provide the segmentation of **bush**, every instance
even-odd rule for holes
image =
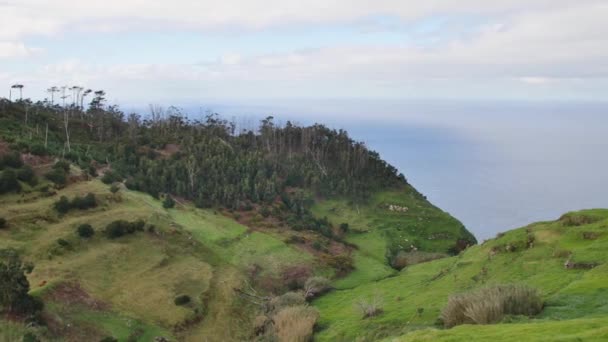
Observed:
[[[63,170],[65,173],[69,172],[70,168],[70,164],[68,161],[64,160],[59,160],[54,164],[53,169],[59,170]]]
[[[35,180],[35,174],[33,170],[30,166],[26,165],[25,164],[22,168],[17,171],[17,178],[21,181],[34,185],[36,184]]]
[[[144,220],[139,220],[134,222],[130,222],[123,220],[114,221],[106,226],[105,231],[106,236],[110,239],[115,239],[123,236],[128,234],[132,234],[138,231],[143,231],[145,224]]]
[[[356,304],[364,319],[374,317],[379,315],[383,313],[382,302],[382,297],[378,294],[374,294],[371,300],[367,300],[361,299]]]
[[[122,176],[117,173],[117,172],[110,170],[109,170],[105,172],[101,180],[102,180],[103,183],[107,184],[111,184],[115,182],[120,182],[123,180]]]
[[[70,210],[71,206],[70,202],[66,196],[61,196],[61,197],[58,201],[54,203],[54,206],[55,210],[62,214],[65,214]]]
[[[1,218],[0,216],[0,229],[3,229],[7,227],[8,226],[7,221],[5,218]]]
[[[273,310],[277,312],[287,307],[298,306],[306,304],[306,300],[303,293],[299,292],[288,292],[282,295],[272,298],[270,304]]]
[[[93,228],[90,224],[80,224],[82,225],[78,226],[77,231],[78,235],[82,238],[88,238],[92,237],[95,233],[95,232]]]
[[[306,299],[310,299],[325,293],[331,290],[330,282],[327,278],[318,276],[319,277],[312,277],[307,280],[304,286],[304,294]]]
[[[16,152],[12,152],[3,156],[0,160],[0,168],[8,167],[17,169],[23,166],[23,161],[22,161],[20,153]]]
[[[391,261],[391,266],[399,271],[407,266],[409,266],[434,260],[446,257],[446,255],[441,253],[434,253],[418,251],[407,252],[403,251],[399,251],[395,257]]]
[[[45,174],[45,178],[60,186],[65,186],[67,183],[67,174],[65,170],[60,168],[53,168],[52,170]]]
[[[62,214],[66,214],[70,209],[77,209],[84,210],[98,206],[97,205],[95,194],[89,193],[84,197],[75,196],[70,202],[66,196],[61,196],[60,200],[54,203],[54,207],[58,212]]]
[[[167,195],[164,200],[163,203],[163,207],[166,209],[174,208],[175,204],[175,202],[171,196],[169,195]]]
[[[341,223],[339,227],[342,233],[346,233],[350,231],[350,228],[348,223]]]
[[[112,194],[116,194],[120,189],[120,185],[119,187],[118,183],[113,183],[110,187],[110,191]]]
[[[191,302],[191,298],[187,295],[178,295],[174,300],[174,304],[178,306],[182,306],[187,304]]]
[[[71,202],[71,208],[83,210],[96,207],[97,206],[97,202],[94,194],[93,193],[89,193],[83,198],[76,196],[74,197]]]
[[[18,192],[22,189],[17,179],[16,173],[12,169],[8,169],[4,170],[0,176],[0,194],[11,192]]]
[[[334,256],[327,254],[321,256],[321,260],[327,265],[335,269],[338,276],[342,276],[353,270],[354,270],[354,264],[352,258],[346,254]]]
[[[319,314],[316,309],[306,306],[296,306],[284,308],[273,317],[277,337],[279,341],[305,342],[312,340],[313,329],[319,316]]]
[[[113,337],[106,337],[102,339],[101,338],[100,342],[118,342],[118,339],[117,339]]]
[[[30,153],[34,155],[40,156],[44,156],[48,154],[48,152],[44,145],[38,144],[33,144],[30,148]]]
[[[532,316],[541,312],[543,307],[542,299],[536,290],[524,286],[512,285],[501,285],[493,287],[484,288],[468,293],[450,296],[448,303],[441,313],[441,318],[445,327],[450,328],[457,325],[466,324],[490,324],[499,322],[506,315],[519,315]]]
[[[57,240],[57,244],[67,249],[71,248],[71,245],[67,240],[60,238],[58,239]]]

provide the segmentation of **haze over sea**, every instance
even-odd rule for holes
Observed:
[[[354,139],[362,141],[405,174],[409,181],[433,203],[461,220],[481,241],[494,236],[499,232],[523,226],[535,221],[555,219],[567,211],[608,206],[608,104],[594,103],[577,103],[429,101],[362,101],[358,100],[290,101],[269,101],[270,105],[246,103],[228,105],[211,104],[188,106],[187,113],[201,113],[199,108],[212,109],[227,118],[236,117],[237,122],[253,122],[264,116],[272,114],[278,123],[292,120],[304,124],[319,122],[333,127],[346,129]]]

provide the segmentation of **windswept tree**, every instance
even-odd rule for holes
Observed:
[[[60,91],[60,89],[58,87],[54,86],[49,88],[48,87],[47,92],[50,94],[51,98],[51,106],[55,105],[54,104],[54,101],[55,93],[59,93]]]
[[[9,100],[13,101],[12,100],[12,89],[19,89],[20,95],[20,100],[22,100],[22,90],[24,87],[24,85],[20,84],[15,84],[11,86],[11,90],[9,94]]]

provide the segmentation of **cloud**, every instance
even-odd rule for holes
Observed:
[[[26,57],[41,51],[40,49],[27,47],[25,44],[18,42],[4,41],[0,41],[0,58],[15,58]]]
[[[427,40],[376,43],[351,41],[330,46],[321,46],[278,53],[247,53],[236,47],[231,51],[218,55],[215,61],[195,64],[179,64],[174,62],[97,64],[74,59],[37,66],[18,78],[40,84],[63,83],[94,84],[105,87],[171,87],[196,94],[199,88],[211,92],[219,92],[212,87],[224,83],[227,92],[260,93],[272,82],[269,92],[300,92],[307,87],[312,91],[324,92],[330,96],[351,91],[353,95],[366,94],[373,88],[379,93],[386,89],[411,89],[422,83],[447,85],[446,88],[493,82],[506,82],[528,85],[580,84],[608,79],[608,5],[605,0],[461,0],[457,1],[431,0],[417,2],[393,0],[310,0],[306,2],[291,0],[240,0],[206,1],[185,0],[163,1],[125,0],[87,1],[4,0],[0,5],[0,57],[21,57],[33,54],[37,51],[17,42],[32,36],[62,35],[69,31],[94,32],[121,31],[170,32],[178,34],[180,30],[205,32],[244,31],[270,29],[277,31],[285,27],[316,28],[323,24],[326,30],[337,25],[367,25],[366,19],[388,17],[401,23],[407,23],[434,16],[445,17],[481,18],[447,33],[445,38],[431,45]],[[432,31],[429,35],[446,33]]]
[[[27,35],[48,35],[75,29],[90,31],[181,28],[207,30],[217,30],[234,29],[251,30],[290,25],[303,25],[351,23],[374,16],[392,16],[404,21],[413,20],[436,14],[446,14],[487,15],[534,10],[547,10],[563,7],[573,2],[566,0],[464,0],[454,1],[436,0],[418,1],[380,0],[311,0],[307,1],[293,0],[225,0],[221,1],[199,0],[148,1],[138,0],[75,1],[71,0],[4,0],[0,5],[0,37],[7,38],[21,37]],[[590,4],[603,2],[596,0],[578,0],[576,4]]]

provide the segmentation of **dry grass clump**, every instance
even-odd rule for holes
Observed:
[[[543,302],[537,290],[525,286],[515,285],[500,285],[492,287],[479,289],[469,293],[454,295],[450,296],[448,303],[441,313],[441,317],[445,327],[450,328],[457,325],[464,324],[491,324],[496,323],[503,319],[505,315],[519,315],[532,316],[540,313],[543,307]]]
[[[280,296],[275,297],[270,300],[270,305],[273,311],[277,312],[287,307],[303,305],[306,304],[306,300],[302,292],[288,292]]]
[[[379,315],[383,313],[383,301],[381,296],[376,293],[370,300],[360,299],[356,304],[356,306],[361,313],[364,319],[374,317]]]
[[[275,332],[279,342],[306,342],[312,340],[314,326],[319,316],[319,314],[317,310],[308,306],[291,306],[283,309],[276,314],[273,319]]]

